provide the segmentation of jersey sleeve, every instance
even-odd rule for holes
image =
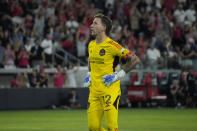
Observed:
[[[132,54],[132,52],[127,49],[123,47],[117,43],[113,41],[108,42],[112,45],[112,50],[111,50],[113,55],[116,56],[120,57],[120,58],[124,57],[129,54]]]

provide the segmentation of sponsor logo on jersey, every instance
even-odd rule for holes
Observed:
[[[91,57],[90,55],[89,60],[90,64],[91,63],[104,64],[104,58],[95,57]]]

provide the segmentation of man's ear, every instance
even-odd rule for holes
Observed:
[[[107,28],[104,24],[103,27],[104,32],[106,32],[106,28]]]

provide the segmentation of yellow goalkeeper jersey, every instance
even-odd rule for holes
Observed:
[[[94,94],[95,95],[104,95],[110,93],[115,92],[120,90],[120,81],[117,81],[108,87],[104,85],[104,84],[102,81],[102,76],[106,75],[110,75],[114,73],[116,70],[121,57],[126,56],[126,54],[131,53],[130,51],[124,48],[116,42],[111,39],[108,36],[107,39],[101,43],[99,44],[96,43],[96,40],[91,41],[88,46],[89,57],[91,76],[91,80],[90,93]]]

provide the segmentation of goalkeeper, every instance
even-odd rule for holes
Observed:
[[[106,131],[101,125],[102,118],[104,115],[106,126],[108,131],[118,131],[118,106],[121,93],[120,86],[120,78],[124,77],[126,73],[130,71],[135,68],[135,67],[140,61],[137,56],[128,50],[119,45],[119,44],[108,37],[112,26],[112,23],[110,19],[102,14],[98,14],[94,16],[93,24],[90,27],[91,35],[95,36],[95,40],[91,41],[88,46],[90,74],[86,77],[84,82],[84,86],[89,87],[90,92],[88,102],[89,106],[88,107],[88,127],[89,131]],[[117,71],[117,65],[121,62],[121,69]]]

